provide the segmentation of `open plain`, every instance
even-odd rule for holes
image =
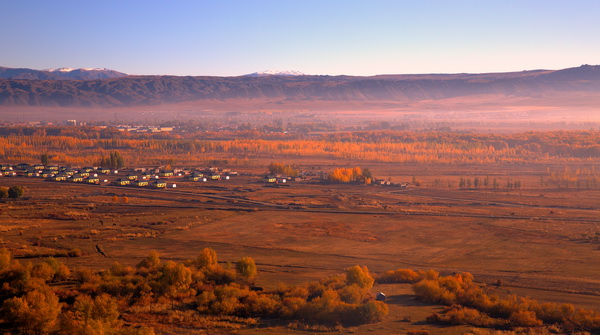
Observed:
[[[10,249],[16,258],[28,258],[32,255],[52,254],[57,251],[79,249],[82,257],[64,258],[69,267],[90,266],[96,269],[106,268],[115,262],[134,266],[156,249],[164,260],[182,261],[194,258],[205,246],[216,250],[222,263],[233,262],[243,255],[255,258],[259,272],[255,283],[267,289],[276,289],[280,284],[293,285],[340,273],[352,265],[365,265],[375,274],[394,269],[435,270],[443,274],[471,272],[479,282],[492,285],[501,281],[503,285],[491,289],[502,295],[517,294],[544,301],[567,303],[586,309],[598,309],[600,300],[600,245],[594,237],[600,235],[600,191],[587,189],[575,190],[543,189],[533,186],[537,177],[530,177],[529,187],[517,190],[453,189],[411,185],[404,187],[353,184],[349,185],[299,181],[277,186],[261,183],[259,176],[239,176],[217,182],[197,183],[174,177],[178,189],[158,190],[48,182],[16,177],[0,179],[0,186],[24,185],[28,197],[0,203],[2,247]],[[462,333],[468,330],[467,326],[445,328],[424,324],[425,318],[440,307],[415,301],[408,284],[377,284],[371,291],[384,291],[388,296],[389,313],[381,323],[361,326],[353,331],[396,333],[408,330],[428,330],[434,333]],[[418,177],[424,181],[436,179],[456,179],[449,170],[440,167]],[[291,331],[282,324],[266,321],[260,325],[262,333],[283,333]],[[406,166],[403,171],[396,170],[395,180],[409,180],[414,171]],[[516,168],[510,175],[527,179],[527,173]],[[393,167],[381,165],[375,171],[392,171]],[[183,331],[172,325],[165,328],[170,332]]]

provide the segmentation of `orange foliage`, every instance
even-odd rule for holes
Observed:
[[[283,155],[299,157],[315,157],[361,161],[392,162],[396,163],[477,164],[503,163],[592,162],[600,159],[600,132],[533,132],[505,135],[428,132],[374,131],[335,133],[316,140],[309,140],[297,138],[281,139],[248,139],[241,133],[229,140],[189,139],[177,139],[175,135],[139,136],[83,127],[75,129],[56,131],[52,129],[26,128],[22,129],[0,128],[0,159],[19,161],[38,161],[41,154],[48,153],[53,162],[69,164],[89,164],[109,155],[111,151],[118,150],[130,165],[154,164],[174,159],[181,162],[209,162],[223,156],[245,158],[227,158],[234,164],[247,164],[245,157],[257,157],[277,153]]]

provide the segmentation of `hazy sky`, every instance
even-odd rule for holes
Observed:
[[[233,76],[266,70],[296,70],[309,74],[337,74],[366,75],[400,73],[423,73],[492,72],[566,68],[587,64],[600,64],[600,0],[366,0],[223,0],[197,1],[57,0],[0,0],[0,66],[42,69],[62,67],[108,68],[133,74],[209,75]]]

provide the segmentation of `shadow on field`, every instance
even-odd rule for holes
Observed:
[[[391,295],[386,297],[385,302],[387,304],[392,304],[406,306],[421,306],[428,305],[421,302],[420,302],[415,299],[414,295],[408,294],[402,294],[398,295]]]

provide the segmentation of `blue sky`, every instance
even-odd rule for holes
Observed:
[[[368,75],[400,73],[475,73],[567,68],[587,64],[600,64],[600,1],[592,0],[409,0],[296,0],[126,1],[0,0],[0,18],[3,28],[0,32],[0,66],[42,69],[62,67],[108,68],[134,74],[208,75],[232,76],[265,70],[296,70],[309,74],[330,74]]]

